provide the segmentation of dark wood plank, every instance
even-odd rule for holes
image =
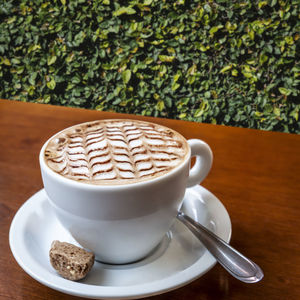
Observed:
[[[264,269],[265,277],[262,282],[250,285],[239,282],[226,273],[220,266],[216,266],[204,276],[186,286],[171,292],[150,298],[154,299],[298,299],[300,291],[300,258],[299,254],[300,244],[300,217],[299,213],[300,193],[300,135],[270,132],[180,121],[101,112],[78,109],[0,100],[0,250],[0,299],[77,299],[41,285],[25,273],[15,261],[9,249],[8,234],[11,221],[18,208],[34,193],[42,188],[38,159],[38,154],[42,145],[51,135],[68,126],[87,121],[105,118],[131,118],[144,119],[168,126],[183,134],[187,138],[200,138],[209,143],[214,153],[214,164],[211,172],[203,184],[223,202],[231,217],[233,232],[231,244],[258,263]]]

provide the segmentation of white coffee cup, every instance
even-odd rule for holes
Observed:
[[[172,224],[182,203],[186,188],[200,183],[207,175],[210,170],[213,158],[210,147],[204,142],[198,139],[192,139],[187,141],[189,145],[188,153],[183,162],[168,173],[150,180],[124,185],[94,185],[66,178],[53,171],[46,163],[44,159],[44,152],[50,138],[41,149],[39,158],[43,182],[49,201],[61,223],[81,246],[95,253],[96,259],[102,262],[116,264],[121,264],[133,262],[145,257],[158,245]],[[190,170],[191,157],[197,157],[194,165]]]

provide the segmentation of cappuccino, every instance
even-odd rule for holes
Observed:
[[[115,185],[135,183],[155,178],[163,175],[171,171],[182,163],[186,159],[189,152],[189,147],[187,141],[178,133],[166,127],[156,124],[143,121],[120,119],[112,119],[110,120],[102,120],[85,123],[73,126],[62,131],[53,137],[46,146],[44,153],[44,159],[49,168],[55,172],[67,178],[74,180],[96,185]]]

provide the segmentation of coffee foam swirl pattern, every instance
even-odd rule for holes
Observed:
[[[77,125],[67,129],[58,134],[51,139],[45,149],[45,161],[52,170],[68,178],[94,184],[124,184],[142,181],[162,175],[170,171],[177,166],[184,160],[188,150],[188,144],[182,136],[168,128],[155,124],[141,121],[123,120],[104,120]]]

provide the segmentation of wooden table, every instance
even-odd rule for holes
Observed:
[[[239,282],[218,265],[203,276],[188,285],[168,293],[153,297],[152,299],[281,299],[300,299],[300,209],[300,136],[296,135],[261,131],[171,120],[110,113],[1,100],[0,105],[0,260],[0,299],[79,299],[61,293],[44,286],[33,279],[22,270],[16,262],[9,248],[8,235],[12,219],[19,208],[30,196],[43,187],[38,162],[38,153],[43,143],[54,133],[71,125],[95,119],[120,117],[150,120],[170,127],[181,133],[187,138],[199,138],[205,140],[212,148],[214,155],[213,170],[202,184],[221,200],[230,214],[233,232],[231,244],[260,265],[264,271],[266,277],[260,282],[252,285]]]

